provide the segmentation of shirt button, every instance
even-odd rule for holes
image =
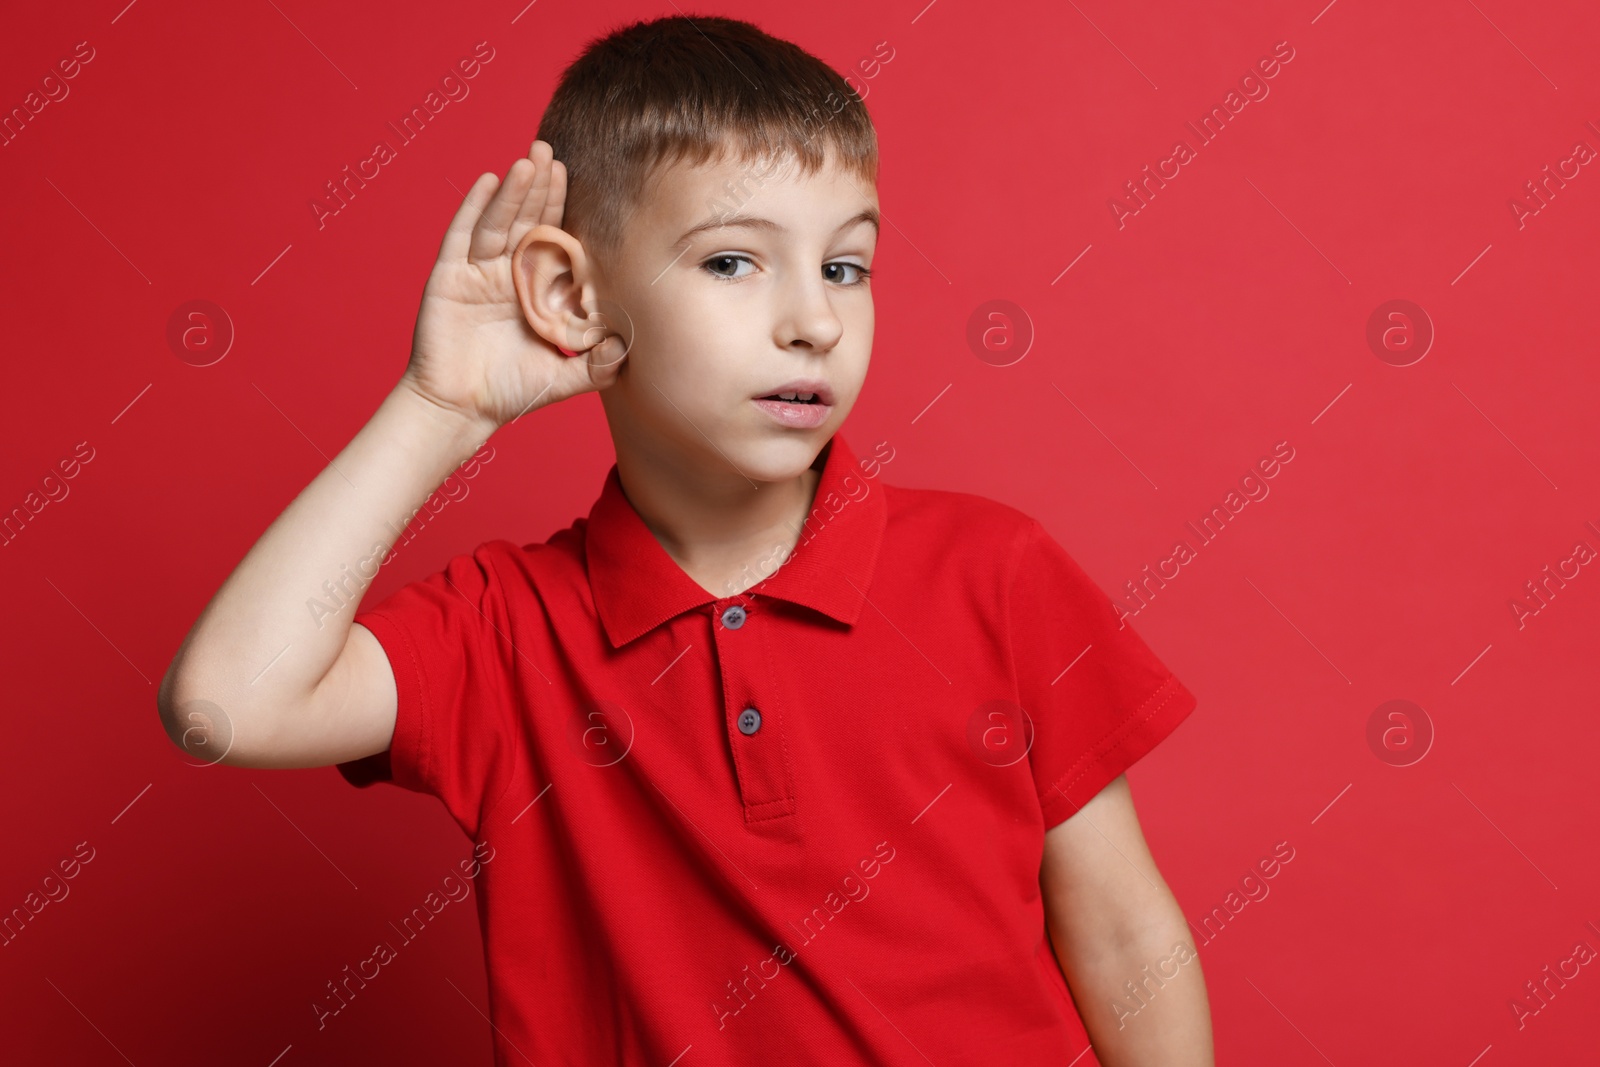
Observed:
[[[721,616],[724,626],[730,629],[737,629],[742,626],[746,618],[746,611],[742,606],[735,604],[726,608]]]
[[[747,707],[740,715],[737,721],[738,729],[746,736],[753,735],[760,729],[761,721],[761,715],[755,707]]]

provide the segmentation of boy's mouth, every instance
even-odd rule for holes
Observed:
[[[780,385],[773,392],[755,397],[754,399],[775,401],[799,404],[810,404],[830,406],[835,402],[831,388],[826,382],[819,379],[795,379]]]
[[[831,387],[821,379],[794,379],[780,386],[773,392],[751,398],[753,402],[780,425],[792,429],[814,429],[826,423],[832,417],[834,397]]]

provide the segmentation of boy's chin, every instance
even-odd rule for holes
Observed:
[[[820,428],[802,433],[793,431],[780,435],[763,434],[743,443],[737,450],[739,454],[735,461],[748,478],[759,483],[780,483],[794,480],[813,469],[820,471],[824,463],[824,451],[833,433]]]

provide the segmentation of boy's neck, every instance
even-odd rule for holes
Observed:
[[[681,467],[657,462],[661,454],[642,455],[619,449],[617,456],[618,474],[626,497],[668,555],[701,587],[716,597],[732,596],[760,582],[782,560],[798,545],[805,518],[811,510],[831,444],[831,438],[808,469],[786,482],[753,482],[741,474],[730,478],[684,473]]]

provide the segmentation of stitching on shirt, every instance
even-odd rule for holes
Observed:
[[[1088,774],[1093,768],[1119,741],[1136,727],[1154,717],[1179,694],[1176,675],[1169,671],[1160,684],[1147,698],[1109,731],[1084,755],[1058,777],[1055,783],[1040,796],[1041,804],[1052,794],[1058,794],[1065,800],[1069,789]],[[1167,697],[1143,714],[1138,714],[1169,689]],[[1063,781],[1075,770],[1079,771],[1069,781]]]
[[[795,792],[795,774],[787,742],[787,730],[780,729],[779,739],[784,771],[784,800],[792,804],[798,803]],[[771,641],[765,627],[761,627],[762,640],[766,661],[769,667],[773,664]],[[782,700],[775,695],[774,700],[779,709],[779,725],[781,729],[788,719],[788,710]]]
[[[1020,677],[1015,658],[1014,626],[1012,620],[1012,609],[1013,593],[1020,570],[1022,560],[1033,540],[1036,528],[1043,529],[1036,519],[1031,519],[1013,548],[1008,563],[1002,616],[1006,628],[1005,641],[1015,692],[1016,702],[1021,705]]]
[[[746,806],[746,823],[752,823],[771,820],[791,815],[796,812],[797,806],[794,798],[790,796],[782,799]],[[777,809],[770,813],[756,814],[768,808]]]
[[[480,831],[489,821],[509,794],[512,785],[516,782],[521,748],[511,736],[503,736],[502,741],[507,766],[506,783],[499,795],[487,809],[482,809],[476,829]],[[503,655],[504,650],[497,647],[501,638],[514,653],[515,645],[509,632],[511,627],[509,606],[506,602],[504,592],[506,585],[498,569],[494,564],[492,555],[484,554],[482,561],[501,593],[500,603],[506,608],[506,620],[507,632],[503,635],[486,615],[482,616],[496,632],[497,650]],[[511,699],[513,695],[510,691],[502,693],[503,702],[514,703]],[[511,675],[510,670],[501,672],[502,687]],[[509,730],[509,726],[502,724],[504,729]],[[514,668],[514,660],[509,666]]]
[[[384,620],[394,634],[399,637],[409,662],[413,682],[417,685],[419,699],[421,724],[418,731],[422,760],[417,769],[424,785],[432,778],[429,772],[434,754],[432,740],[435,717],[422,660],[418,654],[407,628],[384,610],[374,609],[370,613]],[[391,740],[390,752],[392,764],[393,744]],[[394,770],[391,765],[391,779]]]
[[[1005,644],[1008,661],[1010,666],[1014,700],[1018,707],[1022,707],[1021,682],[1015,654],[1015,629],[1013,621],[1013,593],[1021,572],[1021,564],[1038,535],[1045,531],[1037,519],[1031,518],[1012,550],[1008,564],[1004,592],[1003,609],[1001,614],[1005,627]],[[1028,712],[1023,708],[1024,717]]]
[[[780,730],[780,744],[785,772],[785,795],[775,800],[750,803],[745,796],[745,783],[747,779],[747,761],[743,758],[740,745],[729,738],[729,748],[736,767],[737,786],[748,823],[789,814],[785,810],[772,815],[757,816],[752,814],[772,805],[791,805],[795,803],[792,768],[788,761],[788,755]],[[705,611],[710,616],[713,629],[713,646],[716,650],[718,671],[722,684],[724,707],[724,730],[731,724],[736,725],[736,717],[731,721],[729,716],[736,701],[730,700],[734,683],[722,662],[722,656],[716,633],[715,607],[706,607]]]
[[[711,642],[721,689],[724,709],[724,731],[735,725],[737,714],[734,710],[733,690],[734,682],[724,664],[716,630],[715,606],[707,606],[701,609],[711,618],[712,634]],[[750,806],[744,797],[745,764],[739,745],[729,736],[727,742],[729,751],[735,765],[736,779],[735,784],[740,796],[741,804],[748,810]]]

